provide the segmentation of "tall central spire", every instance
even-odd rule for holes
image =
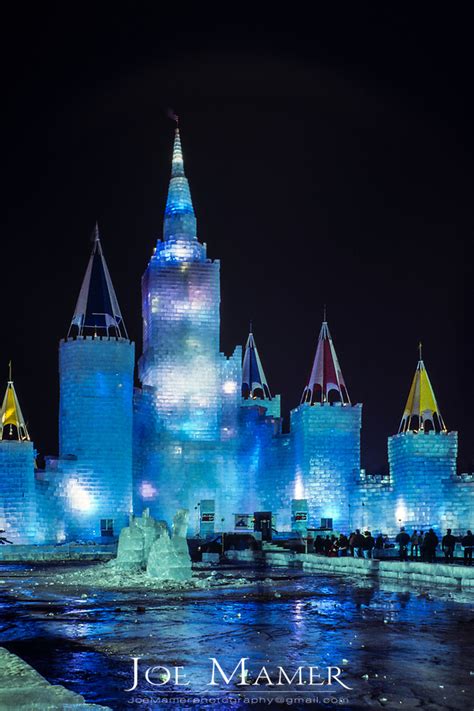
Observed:
[[[321,403],[338,401],[345,405],[350,403],[345,383],[326,320],[324,320],[320,331],[316,353],[309,381],[303,393],[301,403]]]
[[[171,241],[183,240],[190,241],[197,239],[197,230],[196,219],[192,202],[188,181],[185,175],[179,128],[176,126],[172,159],[172,168],[164,219],[164,241]]]

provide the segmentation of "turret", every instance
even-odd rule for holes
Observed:
[[[457,432],[448,432],[440,412],[432,385],[423,361],[420,344],[418,362],[401,421],[398,434],[388,438],[388,453],[391,479],[394,490],[394,504],[391,521],[387,521],[386,528],[396,531],[401,525],[425,530],[429,527],[433,527],[439,532],[448,527],[459,529],[462,518],[460,506],[445,506],[452,496],[453,486],[456,476]]]
[[[60,344],[60,401],[59,434],[60,467],[64,474],[62,493],[66,497],[69,514],[68,535],[86,538],[116,535],[127,522],[132,505],[132,404],[134,357],[134,345],[129,340],[104,256],[97,226],[94,232],[94,243],[67,337]]]
[[[330,520],[335,528],[346,531],[353,525],[352,514],[356,481],[360,474],[360,449],[361,405],[351,403],[326,319],[324,315],[310,377],[303,392],[300,406],[291,412],[291,427],[296,459],[295,465],[294,498],[301,502],[307,501],[311,525],[319,526],[322,522]]]
[[[0,412],[0,527],[5,533],[5,538],[13,543],[29,543],[40,542],[37,538],[36,513],[36,500],[34,466],[34,448],[30,438],[15,389],[12,377],[10,364],[10,373],[5,394]]]

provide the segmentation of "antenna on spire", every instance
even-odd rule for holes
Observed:
[[[418,345],[419,353],[419,359],[421,362],[422,358],[422,342],[420,341]]]
[[[8,366],[9,364],[9,382],[12,382],[12,362],[10,359]]]
[[[253,327],[252,320],[250,320],[249,325],[249,333],[252,333],[253,331]]]
[[[173,109],[169,108],[167,111],[167,115],[171,120],[175,121],[177,128],[179,124],[179,119],[178,115],[174,113]]]
[[[326,323],[327,321],[326,304],[324,304],[323,311],[323,322]]]
[[[91,241],[98,242],[100,241],[99,229],[98,225],[98,221],[96,221],[93,233],[93,240]]]

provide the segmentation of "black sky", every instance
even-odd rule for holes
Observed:
[[[198,220],[199,238],[207,243],[210,256],[221,260],[222,306],[221,348],[228,354],[245,339],[250,318],[272,391],[282,393],[285,413],[297,405],[311,366],[324,305],[351,399],[363,403],[363,464],[370,471],[386,470],[386,437],[396,432],[416,363],[418,340],[424,342],[424,357],[446,424],[460,433],[460,469],[473,468],[473,366],[471,245],[473,230],[472,50],[467,17],[416,14],[336,12],[333,18],[317,9],[315,17],[244,14],[243,5],[232,21],[219,14],[202,13],[103,4],[72,8],[52,5],[29,14],[21,7],[4,19],[3,66],[3,302],[0,353],[6,381],[8,359],[13,358],[15,382],[36,445],[41,452],[57,451],[57,342],[67,331],[91,247],[89,239],[95,220],[99,219],[104,250],[129,332],[141,351],[140,279],[160,231],[169,175],[173,125],[165,116],[168,105],[179,113],[186,167]]]

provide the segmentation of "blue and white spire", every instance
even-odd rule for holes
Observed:
[[[164,241],[175,240],[193,241],[197,239],[197,230],[196,219],[192,202],[188,181],[185,175],[179,128],[176,126],[172,159],[172,168],[164,219]]]
[[[75,335],[83,336],[88,335],[93,335],[122,337],[128,339],[128,336],[114,289],[101,246],[98,224],[96,223],[94,230],[94,244],[79,295],[69,330],[68,336]]]
[[[266,399],[271,400],[272,398],[252,332],[250,328],[250,332],[247,340],[242,369],[242,396],[245,400],[250,399]]]

